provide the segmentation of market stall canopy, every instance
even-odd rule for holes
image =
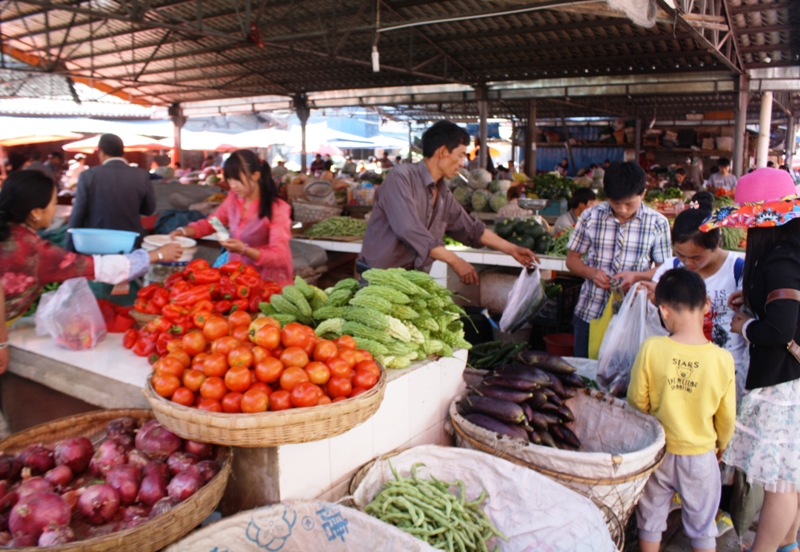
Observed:
[[[289,132],[274,128],[265,128],[239,133],[232,136],[230,141],[238,148],[266,148],[273,145],[287,144],[290,139]]]
[[[61,141],[79,138],[82,135],[69,132],[39,134],[26,129],[8,129],[0,133],[0,146],[7,147],[11,147],[21,145]]]
[[[170,146],[165,145],[163,141],[157,140],[144,136],[133,134],[118,134],[122,141],[126,152],[137,151],[141,152],[146,151],[156,151],[168,149]],[[94,153],[98,149],[99,135],[92,137],[67,144],[63,146],[64,151],[88,154]]]
[[[182,130],[181,135],[181,149],[189,151],[230,151],[241,148],[234,141],[236,134],[232,134],[209,131],[192,131]],[[166,138],[160,142],[167,148],[172,148],[175,141],[171,138]]]

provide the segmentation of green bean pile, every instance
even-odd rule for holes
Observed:
[[[400,477],[389,461],[390,467],[395,479],[387,481],[371,503],[364,508],[365,512],[375,517],[423,540],[434,548],[455,552],[481,551],[488,552],[487,542],[495,536],[508,540],[489,520],[481,507],[487,496],[485,489],[475,501],[466,502],[466,485],[460,480],[451,483],[440,481],[432,476],[428,480],[416,476],[417,469],[425,464],[419,463],[412,465],[411,478]],[[459,490],[458,496],[449,490],[456,486]]]
[[[363,236],[366,231],[367,221],[348,217],[332,217],[317,223],[305,231],[305,235],[314,237],[319,236],[334,236],[338,237],[353,236]]]
[[[550,243],[545,255],[561,257],[566,257],[568,252],[567,246],[573,231],[573,228],[569,228],[554,238]]]

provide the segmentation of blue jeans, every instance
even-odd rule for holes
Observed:
[[[590,327],[590,323],[583,320],[576,316],[573,317],[574,337],[574,356],[577,358],[588,358],[589,335]]]

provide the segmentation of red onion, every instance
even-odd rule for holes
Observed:
[[[6,545],[7,548],[19,548],[32,547],[37,545],[38,539],[32,535],[18,535],[9,541]]]
[[[111,433],[115,432],[120,433],[128,433],[132,434],[138,429],[138,421],[136,418],[128,417],[121,417],[123,418],[118,418],[111,421],[107,424],[107,432]]]
[[[31,477],[20,484],[20,485],[16,490],[20,499],[22,499],[32,494],[40,492],[53,492],[53,486],[48,481],[41,477]]]
[[[125,523],[124,529],[130,529],[139,526],[149,521],[149,517],[137,517]]]
[[[14,457],[9,456],[3,453],[0,453],[0,479],[11,479],[15,477],[14,470]]]
[[[153,475],[157,476],[163,479],[165,486],[168,481],[170,477],[169,469],[164,462],[156,461],[152,461],[142,470],[143,476]]]
[[[138,501],[148,506],[152,506],[161,499],[167,496],[166,484],[166,480],[161,478],[159,475],[148,475],[142,480],[137,498]]]
[[[84,487],[76,490],[68,490],[61,495],[70,507],[73,512],[77,510],[77,506],[78,500],[85,490]]]
[[[60,489],[68,485],[73,480],[73,472],[67,465],[61,464],[52,469],[45,474],[44,479],[47,481],[57,489]]]
[[[91,523],[97,525],[103,524],[113,519],[119,508],[120,502],[120,498],[118,492],[111,486],[107,484],[98,484],[88,487],[78,500],[78,511]]]
[[[111,468],[127,463],[124,449],[112,441],[104,441],[101,445],[90,461],[90,468],[93,474],[99,477],[104,477]]]
[[[214,445],[207,443],[203,443],[190,440],[186,440],[184,448],[185,452],[193,454],[199,457],[200,460],[210,459],[214,451]]]
[[[133,434],[127,433],[109,433],[106,438],[111,441],[122,447],[125,452],[128,452],[134,449],[135,444],[135,440]]]
[[[76,474],[82,472],[88,467],[94,453],[94,449],[90,440],[85,437],[75,437],[63,440],[56,446],[54,451],[55,461],[57,465],[66,465]]]
[[[197,492],[203,486],[204,481],[199,469],[195,466],[190,466],[177,474],[172,480],[167,487],[167,491],[169,496],[179,501],[183,501],[187,499]]]
[[[9,524],[11,532],[16,536],[29,535],[37,539],[49,525],[58,526],[68,525],[71,517],[70,508],[61,496],[51,492],[42,492],[33,494],[19,501],[12,509]]]
[[[10,516],[10,511],[0,514],[0,532],[0,536],[1,537],[5,534],[9,534],[8,538],[11,539],[10,534],[6,533],[9,529],[8,524]],[[3,544],[2,539],[0,537],[0,546]]]
[[[119,494],[120,503],[127,506],[133,504],[136,500],[141,479],[141,474],[138,469],[128,464],[125,464],[111,469],[108,473],[106,479],[106,483],[116,489]]]
[[[55,463],[53,451],[39,445],[33,445],[28,447],[21,453],[23,466],[29,468],[33,475],[40,475],[45,473],[54,467]]]
[[[10,510],[18,501],[20,497],[17,491],[9,491],[3,498],[0,502],[0,511],[5,512]]]
[[[137,518],[148,518],[150,511],[151,507],[141,504],[135,504],[125,508],[122,516],[122,520],[127,522]]]
[[[38,546],[43,547],[54,546],[69,543],[75,541],[75,534],[69,526],[61,526],[59,527],[48,527],[41,535],[38,540]]]
[[[160,515],[162,515],[172,510],[176,506],[180,503],[180,501],[169,497],[165,497],[154,504],[150,512],[149,516],[151,519]]]
[[[203,477],[203,480],[207,483],[217,475],[221,469],[218,463],[212,460],[204,460],[195,465],[198,469]]]
[[[199,459],[196,455],[185,452],[174,452],[167,460],[167,466],[171,475],[176,475],[188,467],[198,463]]]
[[[6,546],[11,539],[12,539],[11,534],[7,532],[7,527],[5,531],[4,529],[0,534],[0,546]]]
[[[152,421],[147,423],[141,428],[137,434],[135,442],[137,448],[154,460],[159,460],[164,461],[173,453],[181,449],[182,445],[182,440],[177,436],[166,429],[156,422],[155,424],[151,425]]]
[[[146,454],[141,451],[137,449],[134,449],[129,452],[128,457],[128,463],[141,470],[143,470],[147,464],[151,462],[151,460]]]
[[[70,489],[81,489],[89,486],[98,482],[98,477],[89,471],[87,471],[75,478],[70,485]]]

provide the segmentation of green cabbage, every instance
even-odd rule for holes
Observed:
[[[475,211],[488,211],[490,208],[489,204],[491,197],[490,193],[485,190],[475,190],[472,196],[471,201],[472,206]]]
[[[472,189],[464,185],[458,185],[453,191],[453,195],[457,202],[463,206],[467,206],[471,205],[471,201],[473,193]]]
[[[470,172],[468,185],[472,188],[477,190],[480,189],[486,189],[491,181],[492,181],[492,177],[491,173],[484,169],[475,169]]]
[[[493,211],[497,212],[504,206],[508,204],[507,196],[506,192],[500,191],[492,195],[490,201],[490,206]]]

